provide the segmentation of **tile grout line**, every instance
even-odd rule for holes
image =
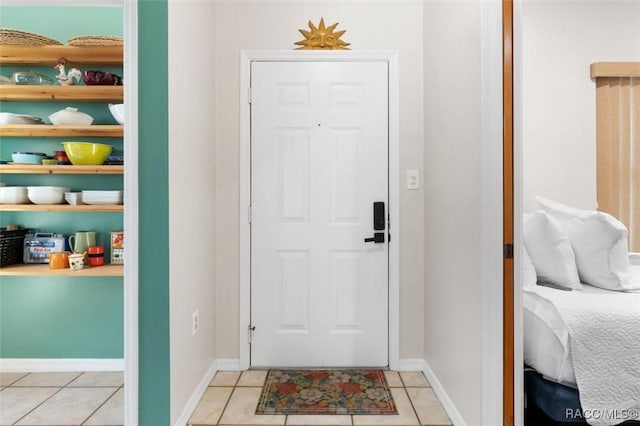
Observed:
[[[93,411],[85,420],[81,422],[81,426],[85,424],[92,416],[96,414],[98,410],[104,406],[110,399],[114,397],[114,396],[120,389],[120,387],[116,387],[115,391],[111,394]],[[73,389],[73,387],[70,388]]]
[[[207,389],[212,388],[224,388],[231,387],[232,391],[226,401],[219,417],[216,421],[215,425],[211,426],[216,426],[220,424],[225,411],[231,399],[231,397],[234,393],[241,376],[242,376],[242,371],[240,373],[231,386],[212,385],[212,383],[215,379],[215,374],[211,381],[207,387]],[[198,426],[197,424],[193,424],[188,422],[187,426]],[[203,401],[201,399],[198,405]]]
[[[215,424],[216,425],[220,425],[220,421],[221,422],[225,412],[227,410],[229,403],[237,388],[237,386],[232,387],[232,391],[227,399],[219,417]],[[239,381],[240,375],[236,381],[236,385],[238,381]]]
[[[66,384],[62,387],[66,387],[72,383],[86,373],[84,372],[80,372],[77,376],[72,379]]]
[[[34,411],[39,407],[59,393],[65,387],[59,387],[57,391],[52,394],[47,398],[46,398],[40,403],[35,406],[21,417],[14,422],[13,425],[16,425],[22,420]]]
[[[405,385],[403,388],[415,415],[419,425],[423,425],[422,419],[420,418],[419,414],[418,414],[413,401],[407,390],[407,388]]]
[[[14,384],[32,374],[34,374],[33,372],[29,372],[9,385],[2,390],[10,388],[16,389],[25,388],[55,388],[59,389],[41,402],[32,408],[21,417],[16,420],[12,425],[16,425],[21,421],[31,414],[37,409],[63,390],[66,389],[91,388],[104,388],[106,387],[111,388],[115,387],[116,389],[98,408],[102,407],[119,389],[124,387],[124,385],[116,386],[68,386],[86,372],[78,372],[79,374],[68,381],[65,385],[59,386],[13,386]],[[81,423],[82,426],[98,410],[96,409],[90,416]]]
[[[25,374],[14,381],[8,384],[3,386],[3,390],[9,387],[12,387],[13,385],[14,384],[26,377],[26,376],[30,374],[31,373],[27,373],[29,372],[25,373]]]

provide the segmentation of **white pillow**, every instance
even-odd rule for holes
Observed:
[[[609,214],[597,211],[580,210],[540,197],[536,197],[544,210],[560,221],[561,225],[568,236],[574,251],[579,274],[581,281],[602,288],[610,290],[632,290],[640,288],[640,280],[634,278],[630,266],[627,239],[628,232],[625,225]]]
[[[525,247],[523,245],[522,251],[523,257],[522,268],[523,274],[522,278],[523,284],[523,288],[528,288],[535,287],[537,283],[537,276],[536,271],[528,253]]]
[[[544,211],[541,210],[524,215],[523,226],[523,239],[524,245],[537,274],[537,280],[541,283],[546,283],[569,289],[581,289],[575,258],[568,236],[564,233],[559,222]]]

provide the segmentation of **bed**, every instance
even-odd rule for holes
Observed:
[[[637,201],[640,196],[630,155],[637,143],[633,130],[640,127],[640,62],[600,62],[591,65],[591,77],[596,82],[596,175],[597,211],[580,210],[536,196],[542,209],[524,215],[523,226],[523,313],[525,376],[525,389],[529,403],[534,403],[556,422],[585,422],[605,426],[619,424],[628,419],[640,420],[640,292],[640,265],[630,266],[629,248],[636,252],[640,251],[640,212]],[[565,289],[549,288],[549,283]]]
[[[567,290],[538,285],[524,289],[523,300],[523,323],[525,374],[525,388],[529,403],[534,403],[552,419],[557,422],[586,422],[592,425],[616,425],[628,420],[640,420],[637,414],[640,409],[640,292],[612,291],[584,284],[581,290]],[[632,266],[634,273],[640,274],[640,266]]]

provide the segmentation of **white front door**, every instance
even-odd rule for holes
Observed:
[[[386,61],[374,62],[251,62],[251,326],[255,327],[251,345],[251,365],[256,366],[308,367],[369,366],[388,366],[388,66]],[[378,212],[374,231],[374,202],[379,209],[384,202],[384,213]],[[363,240],[374,237],[378,232],[378,242]]]

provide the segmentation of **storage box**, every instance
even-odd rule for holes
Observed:
[[[0,228],[0,267],[23,263],[23,255],[24,239],[28,231],[24,229],[8,230],[5,228]]]
[[[113,264],[124,264],[124,231],[113,231],[109,234],[111,235],[110,242],[111,249],[110,250],[110,262]]]
[[[25,234],[24,243],[24,250],[23,259],[24,263],[33,264],[45,264],[49,263],[49,253],[62,252],[65,250],[65,238],[63,234],[45,233]]]

